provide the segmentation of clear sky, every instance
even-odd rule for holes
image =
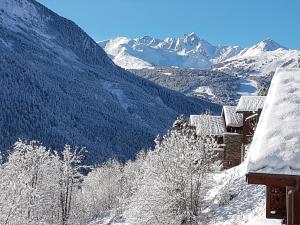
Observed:
[[[119,36],[124,36],[135,37],[147,35],[159,38],[172,37],[177,37],[186,33],[195,32],[202,38],[214,44],[239,45],[246,47],[266,38],[271,38],[283,45],[290,48],[300,49],[300,0],[37,0],[58,14],[74,21],[96,40],[103,40]]]

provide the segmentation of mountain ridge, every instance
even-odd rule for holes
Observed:
[[[213,64],[213,61],[218,62],[219,58],[226,59],[230,56],[239,52],[243,49],[237,46],[214,46],[208,42],[201,39],[193,32],[177,39],[169,37],[163,40],[158,39],[147,36],[132,39],[125,37],[119,37],[109,40],[97,42],[110,56],[114,61],[114,62],[122,67],[129,69],[134,69],[149,68],[157,66],[166,67],[178,66],[179,67],[184,67],[207,68]],[[134,66],[126,65],[121,59],[126,61],[126,57],[145,61],[145,65]],[[135,61],[130,59],[131,63],[135,63]],[[146,56],[150,54],[150,58]]]
[[[254,57],[264,55],[264,57],[262,64],[266,64],[269,58],[270,59],[276,60],[283,65],[294,58],[290,58],[294,51],[299,53],[300,51],[289,49],[279,44],[275,41],[269,38],[259,42],[247,48],[243,48],[237,45],[233,46],[212,45],[207,41],[199,38],[195,32],[183,35],[182,37],[176,38],[169,37],[162,40],[147,36],[132,39],[125,37],[119,37],[101,42],[97,42],[108,54],[113,61],[120,66],[126,69],[143,69],[160,68],[158,67],[167,68],[169,67],[182,68],[201,69],[208,70],[212,68],[219,68],[235,60],[239,60],[248,59],[255,60]],[[288,60],[283,59],[285,58],[289,58]],[[225,69],[224,71],[231,72]]]
[[[0,101],[2,108],[0,115],[0,151],[5,151],[19,138],[41,141],[45,145],[54,149],[61,149],[65,143],[80,147],[85,147],[89,152],[85,161],[92,163],[97,163],[109,158],[118,158],[124,160],[131,158],[142,148],[152,147],[154,138],[157,134],[166,131],[179,114],[185,114],[198,113],[207,109],[217,113],[221,106],[186,96],[159,86],[150,81],[138,77],[114,64],[101,47],[78,26],[74,22],[59,16],[39,3],[33,0],[3,0],[0,4],[0,86]]]

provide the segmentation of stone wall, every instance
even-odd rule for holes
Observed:
[[[224,148],[224,152],[223,167],[224,169],[228,169],[232,167],[236,166],[240,164],[242,160],[242,140],[243,136],[241,134],[233,133],[225,133],[223,134]]]

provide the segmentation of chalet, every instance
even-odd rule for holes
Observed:
[[[300,69],[278,69],[275,74],[270,87],[268,95],[257,126],[249,152],[247,171],[247,183],[252,184],[265,185],[267,190],[266,199],[266,217],[271,218],[282,219],[288,225],[293,225],[300,224],[300,133]]]
[[[243,125],[242,129],[243,139],[243,144],[247,145],[247,144],[251,143],[252,138],[254,134],[254,129],[256,125],[258,122],[261,111],[264,105],[264,104],[266,97],[264,96],[241,96],[241,97],[236,108],[236,112],[242,114],[243,116]]]
[[[239,113],[236,112],[236,106],[223,106],[222,115],[222,117],[225,122],[226,132],[238,133],[242,134],[243,122],[243,115]]]
[[[206,136],[210,136],[214,137],[218,144],[224,143],[223,142],[223,134],[225,131],[225,126],[224,121],[221,116],[208,115],[204,114],[206,115],[191,115],[190,118],[190,125],[196,128],[196,134],[199,135]]]
[[[224,121],[221,116],[217,116],[211,115],[204,114],[200,115],[191,115],[190,118],[190,126],[194,127],[196,130],[196,135],[203,136],[207,136],[211,137],[216,141],[216,145],[214,149],[215,156],[215,160],[219,160],[223,161],[224,159],[223,139],[223,135],[225,131],[225,126]]]
[[[242,120],[241,115],[235,114],[235,107],[226,107],[223,110],[222,116],[204,115],[190,115],[190,125],[196,128],[196,135],[209,136],[213,137],[216,141],[218,145],[215,149],[217,153],[219,160],[222,160],[223,168],[226,169],[239,165],[241,163],[242,135],[238,133],[228,132],[230,128],[230,130],[240,131]]]
[[[240,164],[242,160],[242,137],[243,119],[243,115],[239,113],[236,112],[236,106],[223,106],[222,114],[221,115],[225,123],[225,126],[226,132],[223,133],[223,149],[224,147],[223,167],[224,169],[228,169],[232,167],[236,166]]]
[[[190,115],[190,125],[195,127],[197,135],[211,136],[217,141],[219,150],[223,154],[219,154],[223,163],[223,168],[226,169],[239,165],[244,160],[245,150],[244,146],[250,142],[254,133],[254,128],[257,122],[265,101],[266,96],[242,96],[237,106],[225,106],[223,107],[221,116],[205,115]]]

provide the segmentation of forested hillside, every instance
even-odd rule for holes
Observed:
[[[178,114],[198,113],[207,109],[216,112],[220,109],[218,105],[185,96],[138,77],[120,68],[113,63],[102,49],[80,28],[72,22],[59,16],[33,0],[1,0],[0,5],[0,102],[1,106],[0,119],[0,149],[5,151],[19,138],[34,139],[42,142],[47,146],[60,149],[66,144],[86,147],[89,152],[87,156],[87,161],[92,162],[102,161],[108,157],[116,157],[122,159],[127,159],[134,156],[137,151],[144,147],[152,146],[154,137],[167,129]]]

